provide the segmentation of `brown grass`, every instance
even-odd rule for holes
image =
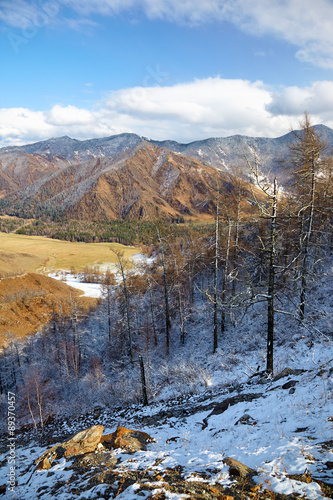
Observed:
[[[54,312],[63,317],[70,316],[74,302],[80,314],[86,312],[96,304],[96,299],[79,296],[82,292],[69,286],[62,282],[39,274],[30,273],[22,276],[4,279],[0,280],[0,348],[7,345],[14,339],[23,339],[30,335],[35,333],[45,325],[49,323]]]
[[[78,272],[83,271],[86,266],[94,266],[106,263],[115,264],[117,259],[111,248],[124,251],[124,257],[129,258],[141,250],[137,247],[128,247],[115,243],[75,243],[47,238],[40,236],[30,236],[14,234],[9,234],[0,232],[0,276],[11,276],[27,272],[47,272],[53,270],[69,270],[74,267]]]

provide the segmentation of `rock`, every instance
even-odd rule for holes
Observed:
[[[295,380],[291,380],[289,381],[283,385],[282,384],[282,389],[288,389],[292,388],[296,385],[297,381]]]
[[[114,433],[107,435],[102,436],[101,442],[106,448],[110,449],[123,448],[127,451],[131,453],[141,450],[146,450],[147,443],[154,442],[154,439],[146,433],[140,431],[132,430],[128,429],[124,427],[118,427]]]
[[[74,469],[79,466],[85,470],[89,470],[92,467],[97,467],[102,470],[109,470],[114,468],[117,463],[117,459],[112,452],[107,450],[104,447],[104,450],[97,453],[92,452],[81,456],[77,456],[72,467]]]
[[[208,418],[215,415],[219,415],[223,413],[230,407],[242,402],[250,402],[261,397],[266,397],[261,393],[250,393],[248,394],[240,394],[236,396],[225,399],[223,402],[217,404],[210,414],[203,420],[202,430],[206,428],[208,424]]]
[[[280,380],[282,378],[293,375],[299,375],[305,372],[301,369],[292,369],[287,367],[281,372],[273,378],[273,382]]]
[[[233,476],[236,476],[242,478],[253,475],[256,473],[254,470],[238,461],[232,458],[228,457],[226,457],[223,461],[228,467],[229,465],[229,474]]]
[[[46,456],[38,465],[38,469],[41,470],[47,470],[51,468],[51,463],[48,457]]]
[[[65,457],[80,455],[91,452],[95,451],[97,447],[98,443],[100,443],[104,427],[103,425],[96,425],[86,430],[82,431],[77,434],[62,446],[66,446],[66,450],[64,454]]]
[[[252,425],[252,426],[257,424],[257,421],[252,418],[249,414],[245,414],[234,424],[236,425],[243,424],[248,425]]]
[[[39,459],[35,461],[38,470],[51,468],[54,461],[64,457],[71,457],[85,454],[96,450],[97,446],[100,442],[104,428],[102,425],[96,425],[77,434],[72,438],[66,442],[54,446],[45,452]]]

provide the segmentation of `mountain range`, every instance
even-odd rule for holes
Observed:
[[[280,184],[288,186],[291,176],[288,145],[294,140],[291,132],[275,139],[242,136],[238,135],[225,138],[211,138],[186,144],[170,141],[155,141],[132,134],[126,133],[109,137],[81,141],[65,136],[22,146],[0,148],[0,199],[4,212],[29,216],[43,213],[64,215],[77,219],[110,219],[145,218],[153,216],[184,217],[202,219],[210,217],[214,214],[217,182],[223,199],[236,192],[237,176],[250,180],[247,160],[252,161],[255,155],[259,161],[261,173],[267,176],[276,175]],[[325,140],[329,149],[333,149],[333,129],[317,124],[316,129]]]

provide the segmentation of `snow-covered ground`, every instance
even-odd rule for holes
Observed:
[[[64,434],[75,433],[96,424],[104,424],[106,434],[113,432],[118,425],[146,432],[154,438],[156,442],[148,445],[148,450],[129,455],[121,450],[114,451],[118,462],[115,471],[158,471],[162,477],[167,468],[182,467],[182,475],[186,481],[202,481],[227,487],[235,480],[229,475],[228,466],[222,461],[226,457],[233,457],[256,471],[255,481],[262,488],[290,495],[297,494],[310,500],[322,500],[326,498],[316,480],[333,484],[332,424],[333,420],[333,344],[329,339],[321,338],[314,341],[304,337],[294,338],[290,342],[276,348],[276,359],[281,369],[288,367],[297,371],[278,379],[264,380],[258,375],[244,377],[244,368],[252,366],[257,362],[257,357],[249,353],[238,358],[238,363],[230,366],[229,376],[233,383],[199,394],[153,404],[148,407],[139,406],[120,411],[105,410],[97,417],[90,415],[59,421],[53,428],[53,439],[59,442]],[[12,496],[8,493],[7,497],[21,499],[39,498],[63,500],[75,497],[79,499],[115,498],[107,495],[111,485],[105,484],[91,486],[88,473],[86,478],[69,469],[71,462],[63,460],[48,471],[33,472],[33,463],[49,446],[40,447],[33,444],[22,446],[16,441],[15,471],[18,484]],[[120,493],[116,498],[127,500],[150,496],[137,495],[136,490],[143,485],[138,482]],[[0,487],[8,478],[8,451],[0,456],[0,462],[4,464],[0,478]],[[232,398],[229,407],[219,414],[218,405],[228,398]],[[166,498],[181,499],[185,496],[165,491]],[[62,484],[54,496],[50,492],[56,483]],[[294,478],[294,474],[306,476],[307,482]],[[156,491],[163,490],[163,481],[156,485]],[[221,356],[221,351],[214,355],[217,365]]]
[[[93,407],[88,414],[73,414],[69,417],[61,416],[47,427],[45,445],[38,446],[32,430],[16,435],[20,438],[15,441],[15,477],[18,482],[12,495],[7,492],[7,499],[54,498],[58,500],[115,498],[116,492],[118,500],[132,500],[160,494],[160,498],[182,499],[189,496],[168,489],[162,479],[149,487],[139,480],[145,470],[149,475],[158,472],[161,478],[165,478],[168,470],[180,467],[183,480],[189,482],[200,481],[208,484],[229,487],[234,483],[224,459],[230,456],[255,470],[254,480],[261,489],[252,498],[268,498],[259,493],[266,489],[278,494],[295,495],[312,500],[332,499],[332,488],[327,495],[322,489],[321,481],[333,487],[333,334],[332,267],[322,273],[309,291],[308,322],[303,327],[288,314],[276,315],[276,333],[274,345],[274,378],[266,379],[256,372],[258,365],[262,371],[265,366],[265,305],[261,303],[249,309],[244,316],[228,326],[227,330],[219,340],[219,349],[212,355],[212,330],[209,306],[200,299],[188,325],[185,345],[180,348],[177,342],[179,333],[175,328],[171,333],[170,355],[166,363],[162,342],[154,353],[150,352],[152,371],[155,355],[160,369],[166,369],[163,383],[154,380],[161,374],[155,370],[150,378],[148,369],[148,386],[152,403],[147,408],[140,405],[118,409],[106,404],[95,414]],[[71,435],[97,424],[105,425],[104,434],[112,433],[118,425],[146,432],[156,440],[146,450],[130,455],[121,450],[114,451],[118,462],[114,471],[121,475],[133,470],[137,476],[136,482],[120,490],[118,485],[94,482],[96,469],[85,473],[70,468],[73,460],[66,462],[62,460],[47,471],[34,471],[33,462],[54,443],[62,442]],[[0,474],[0,487],[7,483],[11,456],[9,436],[1,436]],[[132,366],[121,374],[127,394],[138,378],[139,369]],[[90,343],[100,343],[93,328],[87,328]],[[91,326],[98,320],[91,316]]]
[[[98,298],[102,297],[102,285],[98,283],[83,283],[78,275],[74,275],[68,272],[57,273],[53,272],[48,274],[49,277],[63,281],[68,285],[79,290],[83,291],[85,296],[89,297]]]
[[[64,271],[52,272],[47,275],[52,278],[64,281],[67,284],[72,287],[83,291],[85,296],[95,298],[101,298],[103,294],[102,293],[102,285],[98,283],[87,283],[83,282],[79,275],[70,273],[68,270],[62,270]],[[116,276],[116,281],[120,281],[119,271],[117,267],[114,263],[104,263],[97,266],[100,272],[104,273],[108,271],[112,273]],[[139,272],[139,266],[145,263],[150,265],[154,259],[146,257],[140,253],[139,253],[132,256],[131,261],[133,262],[137,272]]]

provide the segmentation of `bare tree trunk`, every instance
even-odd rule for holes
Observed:
[[[143,398],[143,402],[144,406],[148,406],[147,388],[146,383],[145,372],[143,360],[141,354],[139,357],[140,366],[141,378],[142,392]]]
[[[165,303],[165,318],[166,340],[166,353],[168,357],[170,350],[170,333],[171,323],[170,319],[169,300],[168,291],[166,266],[163,243],[158,228],[156,228],[159,241],[161,250],[162,261],[163,273],[164,295]]]
[[[221,330],[222,334],[223,334],[225,330],[226,312],[226,298],[227,278],[229,262],[230,248],[231,233],[231,229],[232,225],[230,220],[228,216],[228,225],[227,246],[225,260],[223,279],[222,288],[222,303],[221,326]]]
[[[128,342],[129,346],[128,349],[129,353],[130,361],[133,365],[132,339],[132,335],[130,318],[130,314],[128,294],[126,282],[126,277],[124,267],[123,257],[123,253],[115,250],[111,250],[116,254],[118,261],[122,277],[124,296],[125,300],[126,320],[127,324]]]
[[[267,339],[267,365],[266,370],[268,375],[273,374],[273,356],[274,334],[274,306],[275,284],[275,270],[276,248],[276,229],[277,207],[277,182],[275,177],[274,182],[274,187],[271,219],[270,240],[270,255],[269,270],[268,293],[268,316]]]
[[[111,303],[110,305],[111,299],[111,289],[110,285],[107,285],[107,301],[108,319],[108,334],[109,342],[111,342]]]
[[[214,267],[214,290],[213,295],[214,315],[213,322],[214,320],[214,325],[213,348],[213,352],[215,353],[218,347],[218,311],[217,296],[218,274],[218,269],[219,265],[218,261],[219,255],[219,240],[218,242],[219,236],[219,189],[217,195],[216,211],[215,234],[215,244]]]
[[[301,288],[300,301],[299,312],[300,320],[303,321],[305,317],[305,312],[306,290],[307,286],[308,256],[313,223],[314,216],[315,198],[316,179],[315,176],[315,161],[314,158],[312,163],[311,178],[310,208],[308,226],[304,240],[304,245],[302,249],[303,257],[302,261],[301,274]]]

